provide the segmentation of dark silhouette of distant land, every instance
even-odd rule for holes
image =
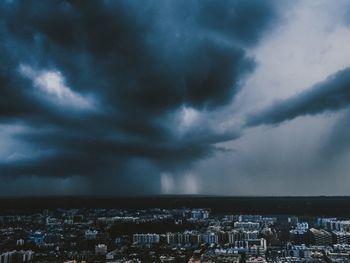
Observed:
[[[219,213],[242,214],[306,215],[311,216],[315,215],[340,216],[350,216],[350,196],[344,196],[290,197],[274,197],[222,196],[173,195],[161,195],[157,196],[116,197],[76,196],[54,197],[53,196],[35,197],[0,198],[0,211],[16,210],[29,211],[40,209],[61,208],[118,208],[133,209],[152,208],[156,207],[163,208],[179,208],[184,207],[193,208],[197,207],[210,208],[214,212]]]

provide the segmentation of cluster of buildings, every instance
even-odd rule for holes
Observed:
[[[4,263],[29,262],[33,262],[34,254],[35,253],[31,250],[25,250],[27,251],[22,250],[18,251],[16,250],[12,250],[14,251],[9,251],[5,252],[0,255],[0,263]]]
[[[350,243],[350,220],[338,220],[335,218],[318,218],[315,226],[310,228],[307,222],[300,223],[296,223],[295,227],[289,231],[290,235],[290,240],[295,244],[304,244],[321,245],[342,244],[346,244]]]
[[[144,245],[151,244],[163,244],[179,246],[184,245],[193,246],[197,246],[201,244],[214,245],[225,244],[229,244],[238,249],[245,248],[249,248],[254,246],[264,251],[266,250],[266,240],[263,238],[259,238],[259,232],[257,231],[234,230],[227,232],[223,231],[217,232],[211,232],[201,233],[198,231],[184,231],[186,232],[160,234],[150,233],[145,234],[137,233],[133,235],[133,240],[134,244]]]
[[[256,263],[275,262],[281,263],[288,262],[350,262],[350,221],[346,218],[323,218],[250,215],[216,214],[209,209],[163,209],[155,208],[153,209],[58,209],[28,212],[24,213],[13,211],[0,213],[0,263],[51,262],[108,262],[112,263],[139,262],[181,262],[179,263],[240,262]]]
[[[209,216],[209,211],[201,213],[201,216],[193,216],[194,214],[198,215],[200,213],[191,213],[192,216],[187,220],[192,222],[197,219],[196,224],[204,226],[195,230],[187,230],[180,232],[152,233],[137,233],[133,234],[133,245],[145,249],[156,246],[161,247],[170,247],[173,249],[186,249],[193,252],[190,260],[185,262],[235,262],[242,261],[242,255],[249,256],[248,262],[260,262],[265,256],[267,249],[267,241],[263,235],[267,233],[272,233],[271,227],[277,222],[277,218],[265,217],[258,215],[226,215],[219,218]]]

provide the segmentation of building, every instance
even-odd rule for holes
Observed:
[[[160,238],[159,234],[149,233],[145,234],[134,234],[133,237],[133,242],[137,244],[154,244],[159,243],[160,239]]]
[[[226,220],[231,222],[238,221],[239,217],[240,216],[234,215],[226,215],[225,217],[225,221]]]
[[[259,256],[257,257],[249,257],[246,261],[246,263],[267,263],[266,259],[263,257]]]
[[[262,226],[271,226],[277,223],[277,218],[273,217],[262,217],[260,221],[259,221]]]
[[[16,252],[17,251],[9,251],[11,252],[6,252],[1,254],[0,257],[0,263],[12,263],[14,259]]]
[[[301,230],[293,229],[289,231],[289,238],[291,242],[292,243],[296,245],[307,244],[309,243],[309,234],[307,230]]]
[[[203,243],[210,244],[217,244],[219,243],[219,239],[218,234],[213,232],[208,232],[210,233],[206,233],[202,235],[202,239]]]
[[[329,245],[333,243],[333,239],[332,234],[322,229],[319,230],[314,228],[310,228],[309,231],[310,243],[316,245]]]
[[[259,230],[260,226],[261,225],[257,222],[247,222],[243,221],[245,222],[236,222],[234,223],[234,227],[235,229],[252,230]]]
[[[228,233],[229,243],[231,244],[235,244],[233,243],[237,240],[236,237],[238,231],[232,231]]]
[[[225,231],[221,231],[223,230],[219,231],[218,232],[218,240],[219,244],[225,244],[229,243],[229,233]]]
[[[40,232],[41,231],[36,231],[31,237],[30,239],[37,245],[35,246],[42,246],[44,244],[44,240],[45,236],[44,233]]]
[[[248,247],[247,254],[250,255],[264,255],[266,251],[267,247],[266,240],[263,238],[259,239],[249,240],[247,241]]]
[[[241,215],[238,217],[238,221],[241,222],[260,222],[262,218],[262,216],[260,215]]]
[[[3,253],[0,256],[0,263],[20,263],[31,262],[33,261],[34,253],[32,250],[25,250],[27,251],[22,250],[20,251],[11,251]]]
[[[84,235],[85,239],[90,240],[95,240],[98,234],[98,231],[96,230],[86,230]]]
[[[341,231],[332,231],[333,243],[338,244],[349,244],[350,242],[350,234],[349,232]]]
[[[307,231],[309,228],[309,226],[307,222],[301,222],[296,224],[296,228],[294,229],[301,230]]]
[[[331,227],[332,229],[331,225],[332,227],[332,222],[337,221],[337,218],[318,218],[317,221],[317,226],[321,228],[323,228],[328,230],[332,230]]]
[[[235,253],[235,250],[231,249],[217,249],[213,250],[209,250],[204,253],[201,257],[201,260],[197,262],[206,263],[222,262],[239,263],[240,261],[240,255],[237,253]]]
[[[311,249],[304,244],[300,245],[296,245],[292,246],[291,251],[291,256],[293,257],[300,258],[304,258],[308,259],[310,258],[312,253]]]
[[[22,250],[17,253],[21,256],[19,257],[23,260],[20,262],[30,262],[32,261],[34,256],[34,252],[31,250],[24,251]]]
[[[24,241],[23,239],[19,239],[16,241],[16,245],[19,246],[23,246],[25,242]]]
[[[289,233],[290,240],[293,244],[297,244],[299,245],[304,244],[308,244],[309,242],[309,237],[308,232],[309,226],[307,222],[299,222],[301,223],[296,223],[296,225],[295,229],[290,230]]]
[[[104,244],[99,244],[95,246],[95,254],[98,255],[106,255],[107,253],[107,246]]]
[[[207,219],[209,216],[209,212],[207,210],[201,209],[196,209],[191,211],[191,219],[195,219],[198,220],[203,219]]]
[[[294,216],[292,217],[288,217],[288,223],[292,225],[296,225],[298,222],[298,217]]]
[[[167,233],[166,238],[166,243],[169,244],[173,245],[178,244],[177,235],[177,233]]]
[[[322,227],[327,230],[330,231],[335,231],[333,230],[340,231],[350,232],[350,220],[341,220],[343,221],[335,220],[331,220],[323,222]]]
[[[235,241],[242,241],[258,239],[259,233],[259,231],[255,230],[234,230],[228,233],[228,241],[230,244],[234,244]]]

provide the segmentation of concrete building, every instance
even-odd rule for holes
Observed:
[[[295,229],[299,230],[303,230],[307,231],[309,228],[309,226],[307,222],[301,222],[296,224],[296,228]]]
[[[300,245],[303,244],[308,244],[309,242],[309,236],[308,232],[309,226],[307,222],[299,222],[301,223],[296,223],[296,225],[295,229],[290,230],[289,233],[290,241],[294,244]]]
[[[298,222],[298,217],[294,216],[292,217],[288,217],[288,220],[287,220],[289,224],[294,225],[296,225]]]
[[[106,255],[107,253],[107,246],[104,244],[99,244],[95,246],[95,254],[98,255]]]
[[[95,240],[98,234],[98,231],[96,230],[86,230],[84,234],[85,239],[90,240]]]
[[[244,241],[258,239],[259,233],[259,231],[255,230],[234,230],[228,233],[228,241],[230,244],[234,244],[235,241]]]
[[[209,232],[211,233],[206,233],[202,235],[202,242],[208,244],[219,244],[219,241],[218,234],[213,232]]]
[[[312,253],[311,249],[304,244],[300,245],[296,245],[292,246],[291,251],[291,255],[292,257],[301,258],[309,259],[310,258]]]
[[[309,231],[310,243],[316,245],[331,245],[333,242],[332,234],[322,229],[319,230],[314,228],[310,228]]]
[[[238,217],[238,221],[241,222],[260,222],[262,218],[262,216],[260,215],[241,215]]]
[[[13,250],[15,251],[11,251],[3,253],[0,256],[0,263],[22,263],[31,262],[33,261],[34,253],[32,250],[28,250],[24,251],[24,250],[19,251]]]
[[[246,263],[267,263],[266,259],[263,257],[259,256],[257,257],[249,257],[246,261]]]
[[[137,244],[154,244],[159,243],[160,239],[160,238],[159,234],[149,233],[145,234],[134,234],[133,237],[133,242]]]
[[[198,220],[203,219],[207,219],[209,216],[209,212],[207,210],[201,209],[196,209],[191,211],[191,219],[196,219]]]
[[[338,244],[349,244],[350,242],[350,234],[349,232],[341,231],[332,231],[333,243]]]
[[[260,226],[261,225],[257,222],[236,222],[234,223],[234,227],[235,229],[252,230],[259,230]]]
[[[291,242],[292,243],[298,245],[304,244],[308,244],[309,242],[309,234],[307,230],[301,230],[293,229],[289,231],[289,238]]]

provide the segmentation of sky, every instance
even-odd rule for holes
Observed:
[[[83,1],[31,1],[8,0],[0,2],[0,196],[82,195],[125,195],[174,194],[283,196],[290,195],[350,195],[350,3],[346,0],[275,1],[215,0]]]

